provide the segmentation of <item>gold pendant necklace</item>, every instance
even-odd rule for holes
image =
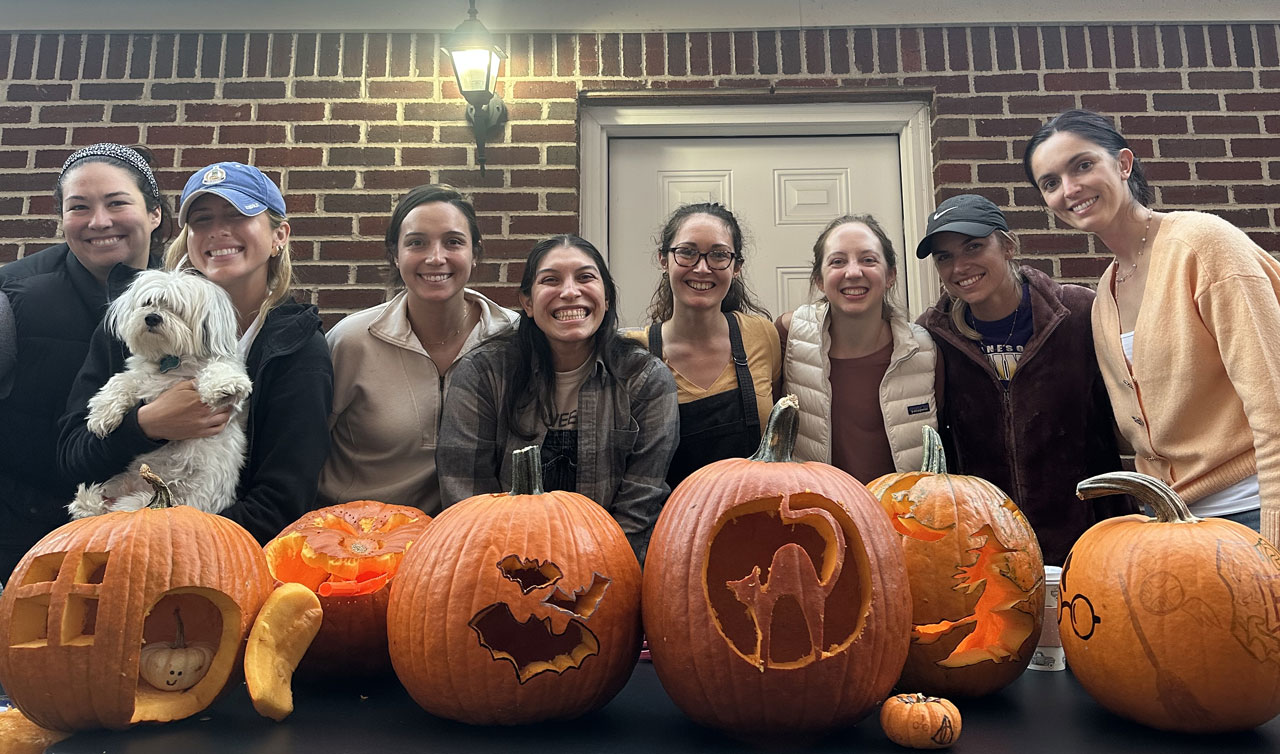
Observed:
[[[1117,283],[1123,283],[1133,276],[1137,270],[1139,262],[1145,250],[1151,222],[1153,214],[1153,209],[1149,208],[1143,235],[1137,257],[1135,261],[1131,263],[1129,271],[1122,277],[1119,273],[1119,260],[1115,260],[1117,271],[1115,278]]]

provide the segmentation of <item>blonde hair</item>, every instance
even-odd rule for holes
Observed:
[[[259,309],[258,318],[265,318],[268,312],[284,301],[289,295],[292,282],[291,253],[290,243],[287,239],[281,250],[269,257],[268,264],[267,294]],[[176,235],[166,250],[164,257],[164,268],[171,270],[181,268],[189,263],[189,256],[187,246],[187,233],[185,228]],[[287,218],[268,209],[267,214],[272,231],[279,228]]]
[[[962,335],[971,340],[981,342],[981,335],[966,321],[969,310],[968,304],[960,298],[948,293],[950,297],[950,315],[953,326]],[[1011,257],[1007,262],[1011,279],[1019,289],[1019,294],[1025,278],[1015,260]],[[1011,232],[997,229],[993,231],[1001,235],[1003,243],[1011,246],[1015,257],[1020,252],[1020,243],[1016,235]]]

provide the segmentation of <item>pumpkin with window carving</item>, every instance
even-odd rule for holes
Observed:
[[[562,491],[542,492],[538,445],[514,451],[511,493],[481,494],[448,507],[436,517],[404,559],[392,587],[388,611],[389,649],[395,672],[412,697],[430,714],[467,723],[507,725],[576,717],[606,704],[625,684],[635,664],[640,642],[640,566],[622,528],[603,508],[580,494]]]
[[[978,477],[948,474],[939,436],[931,427],[924,427],[925,453],[922,471],[884,475],[868,485],[899,536],[906,557],[913,605],[911,646],[899,686],[921,690],[931,695],[979,697],[1005,687],[1025,671],[1038,642],[1043,622],[1044,572],[1042,556],[1035,533],[1015,503],[995,485]]]
[[[226,684],[253,620],[272,587],[260,546],[243,528],[228,519],[181,505],[173,506],[161,482],[150,478],[159,490],[151,507],[131,512],[115,512],[69,522],[44,537],[21,559],[0,597],[0,684],[18,708],[37,725],[57,730],[122,729],[139,722],[163,722],[188,717],[206,708]]]
[[[1138,514],[1105,519],[1084,532],[1073,546],[1063,568],[1058,619],[1063,648],[1074,676],[1094,699],[1115,714],[1157,729],[1200,734],[1250,730],[1280,715],[1280,550],[1255,530],[1225,518],[1196,518],[1175,491],[1156,478],[1133,472],[1113,472],[1081,481],[1076,490],[1081,499],[1119,493],[1129,494],[1154,510],[1154,517]]]
[[[299,583],[317,593],[324,617],[319,631],[299,665],[298,673],[312,677],[345,678],[355,675],[373,676],[392,672],[387,647],[386,610],[393,579],[407,550],[422,534],[432,518],[414,507],[362,500],[322,508],[303,515],[263,548],[272,575],[282,583]]]
[[[910,627],[910,599],[902,550],[874,498],[853,477],[825,463],[792,461],[798,411],[795,396],[786,396],[775,406],[755,456],[720,460],[694,472],[672,492],[656,524],[646,558],[643,599],[645,629],[656,672],[668,695],[692,719],[738,736],[773,738],[817,732],[857,722],[887,696],[903,667]]]

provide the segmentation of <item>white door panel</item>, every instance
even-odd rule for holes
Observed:
[[[813,242],[829,220],[847,213],[874,215],[901,253],[903,243],[901,169],[897,135],[860,135],[827,137],[623,138],[609,140],[609,263],[619,286],[619,314],[623,325],[641,325],[660,273],[656,251],[661,226],[670,212],[684,203],[718,201],[730,208],[743,225],[748,241],[744,275],[761,302],[774,316],[814,299],[809,280]]]

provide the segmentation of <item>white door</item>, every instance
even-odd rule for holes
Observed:
[[[675,208],[686,203],[714,201],[726,205],[740,221],[747,236],[745,278],[760,302],[775,316],[814,299],[810,278],[813,243],[828,221],[845,214],[873,214],[898,249],[900,270],[903,264],[903,208],[898,135],[892,134],[820,137],[620,138],[609,139],[608,212],[610,267],[619,288],[619,314],[622,325],[641,325],[660,274],[656,251],[663,222]],[[900,286],[907,276],[899,274]]]

